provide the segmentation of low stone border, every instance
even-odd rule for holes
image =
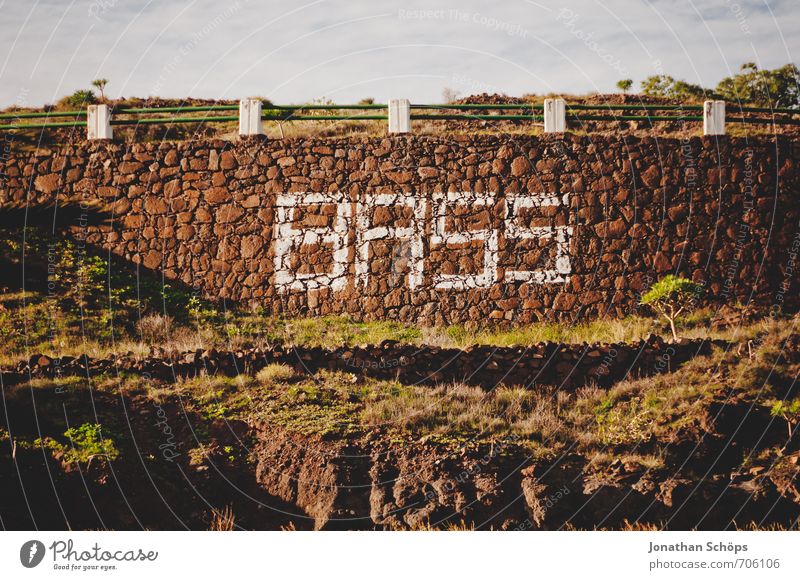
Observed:
[[[580,344],[541,343],[524,347],[473,346],[463,350],[404,344],[388,341],[372,346],[333,349],[277,346],[267,349],[258,348],[233,351],[203,350],[179,353],[153,349],[150,356],[136,356],[131,353],[98,359],[85,356],[53,358],[38,354],[3,372],[3,384],[15,384],[34,378],[65,376],[92,376],[122,372],[142,374],[167,382],[203,374],[233,376],[240,374],[253,375],[269,364],[278,363],[291,366],[301,373],[313,374],[322,369],[346,371],[409,384],[434,384],[460,382],[491,388],[500,384],[533,387],[541,385],[576,388],[592,383],[607,387],[620,379],[670,372],[692,358],[709,352],[712,344],[725,346],[724,341],[690,340],[668,343],[652,335],[645,340],[632,343],[586,345]]]

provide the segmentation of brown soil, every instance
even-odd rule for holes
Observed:
[[[800,491],[797,440],[745,464],[741,458],[757,449],[777,449],[786,442],[786,428],[763,408],[721,392],[703,409],[699,421],[676,431],[666,447],[653,439],[634,445],[608,445],[608,461],[569,448],[557,456],[537,456],[521,441],[443,443],[439,441],[399,437],[379,428],[349,438],[302,434],[271,422],[226,420],[193,411],[189,401],[167,392],[157,397],[134,390],[112,394],[100,390],[36,384],[4,390],[2,422],[10,436],[0,439],[0,517],[4,529],[208,529],[219,511],[230,508],[237,527],[252,529],[422,529],[455,527],[473,529],[558,529],[627,528],[632,525],[674,529],[723,529],[752,526],[795,527],[800,516]],[[84,422],[101,422],[119,445],[119,458],[111,462],[68,463],[62,455],[30,442]],[[664,450],[663,467],[649,467],[626,457]]]

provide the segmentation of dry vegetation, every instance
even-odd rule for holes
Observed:
[[[193,448],[185,451],[191,470],[206,470],[211,458],[228,466],[252,466],[247,444],[219,442],[220,434],[238,432],[243,426],[264,425],[302,441],[360,445],[368,441],[380,441],[397,449],[414,450],[422,444],[455,453],[491,446],[498,454],[546,462],[577,454],[586,459],[586,473],[610,473],[623,464],[628,472],[655,473],[654,477],[668,477],[678,469],[675,449],[697,447],[735,435],[756,443],[737,449],[731,473],[785,470],[787,482],[795,476],[799,454],[795,433],[787,433],[784,416],[774,412],[776,402],[797,400],[796,382],[799,369],[797,317],[760,320],[734,331],[743,339],[686,363],[674,372],[650,377],[630,377],[604,390],[590,383],[576,391],[484,385],[478,388],[461,384],[418,386],[371,378],[355,373],[321,371],[314,375],[302,374],[292,367],[275,364],[263,368],[255,377],[199,376],[168,385],[139,375],[39,380],[4,388],[5,402],[35,395],[40,416],[63,413],[61,396],[53,392],[71,393],[70,420],[81,427],[83,446],[76,457],[108,455],[105,438],[123,443],[110,461],[124,461],[132,451],[123,445],[134,408],[173,408],[189,419]],[[216,530],[235,530],[240,513],[233,509],[219,509],[207,515],[207,527]],[[70,442],[56,433],[42,439],[54,457],[67,458]],[[122,414],[106,405],[123,399],[137,402]],[[18,436],[13,445],[31,450],[42,444]],[[96,409],[86,403],[89,393],[94,401],[106,401]],[[474,524],[454,524],[452,529],[469,529]],[[341,338],[342,328],[325,339]],[[312,324],[305,321],[301,326],[309,333]],[[0,441],[10,438],[8,432],[0,432]],[[148,426],[154,419],[142,417]]]
[[[430,328],[390,321],[358,321],[346,316],[331,316],[316,318],[282,318],[257,310],[219,310],[208,304],[195,308],[175,307],[175,315],[153,313],[130,317],[126,311],[117,312],[101,302],[96,311],[56,305],[41,292],[8,292],[0,297],[0,364],[11,365],[34,354],[104,357],[112,353],[147,354],[153,347],[182,352],[212,348],[233,349],[276,345],[336,347],[376,344],[389,340],[410,344],[457,348],[479,345],[507,346],[530,345],[542,342],[577,343],[616,343],[642,340],[652,333],[667,339],[671,336],[669,328],[664,322],[640,315],[634,315],[621,319],[604,319],[569,325],[543,322],[510,329],[494,328],[468,328],[462,325]],[[734,340],[747,340],[764,329],[758,324],[742,327],[717,327],[714,322],[717,312],[710,307],[686,315],[680,321],[683,337]]]
[[[406,385],[348,373],[322,371],[310,377],[284,365],[269,365],[253,377],[201,376],[166,386],[137,377],[94,377],[93,389],[118,393],[143,393],[160,403],[176,396],[208,420],[266,421],[303,434],[334,438],[358,437],[375,430],[406,441],[430,440],[448,444],[482,441],[510,441],[540,453],[559,453],[570,447],[597,453],[595,460],[602,462],[610,447],[642,448],[630,458],[642,464],[659,464],[659,448],[682,437],[697,437],[711,429],[708,413],[711,403],[746,404],[768,410],[777,401],[791,396],[800,365],[785,341],[797,331],[798,318],[760,321],[738,331],[747,339],[726,349],[715,348],[710,355],[696,358],[672,373],[640,378],[632,377],[605,391],[590,384],[574,392],[553,389],[494,386],[473,387],[461,384],[442,384],[434,387]],[[33,381],[32,386],[45,387],[49,381]]]

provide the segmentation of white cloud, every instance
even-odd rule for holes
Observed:
[[[471,0],[440,4],[437,0],[394,2],[382,0],[236,0],[227,3],[208,0],[129,1],[113,0],[38,1],[0,0],[0,105],[49,103],[100,76],[109,78],[109,96],[220,97],[235,98],[257,94],[282,103],[301,102],[324,95],[342,103],[370,95],[382,101],[395,95],[419,102],[437,102],[445,85],[467,92],[491,89],[508,93],[611,91],[623,72],[638,80],[662,70],[679,78],[711,86],[742,63],[754,60],[769,68],[791,62],[800,40],[800,9],[795,0],[512,0],[491,3]]]

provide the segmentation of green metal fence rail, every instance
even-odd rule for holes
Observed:
[[[543,110],[543,104],[424,104],[412,104],[411,109],[431,109],[454,110],[501,110],[506,109],[511,110],[524,109],[531,110],[529,109]]]
[[[88,111],[83,110],[81,111],[61,111],[39,112],[28,112],[0,114],[0,119],[15,119],[36,118],[59,117],[86,116]]]
[[[269,121],[319,121],[326,120],[333,121],[340,120],[345,121],[368,120],[388,120],[388,115],[294,115],[278,116],[262,115],[262,120]]]
[[[164,125],[183,123],[227,122],[238,122],[239,116],[209,116],[207,117],[185,117],[163,118],[127,119],[112,119],[110,123],[113,126],[134,126],[142,124],[166,124]]]
[[[87,121],[74,121],[70,122],[44,123],[16,124],[0,125],[0,130],[13,130],[36,129],[85,127],[87,125]]]
[[[150,108],[121,108],[112,110],[114,114],[136,114],[159,113],[199,112],[234,111],[238,111],[239,105],[206,105],[204,106],[184,106],[172,107]]]
[[[566,120],[573,122],[604,122],[635,121],[658,122],[703,122],[703,116],[680,113],[702,111],[704,105],[660,104],[570,104],[566,103]],[[544,105],[533,103],[510,103],[506,104],[411,104],[411,120],[442,121],[461,120],[542,122]],[[111,126],[131,126],[161,124],[210,123],[233,123],[239,120],[238,115],[220,114],[239,110],[239,105],[216,105],[161,107],[123,107],[112,110]],[[338,105],[332,104],[279,105],[263,102],[262,121],[290,122],[297,121],[386,121],[388,105],[375,103]],[[39,129],[86,127],[87,110],[64,111],[0,113],[0,131]],[[757,107],[744,107],[728,104],[729,113],[770,113],[771,117],[734,116],[724,119],[729,123],[764,125],[800,125],[800,109]],[[45,119],[45,122],[23,123],[14,122],[23,119]],[[73,117],[70,121],[47,122],[48,118],[62,118]],[[308,114],[312,111],[329,112],[329,114]],[[207,113],[199,116],[184,116],[193,113]],[[154,117],[148,115],[171,115]],[[490,114],[493,110],[501,113]],[[354,111],[343,115],[344,111]]]
[[[499,120],[530,121],[534,121],[541,122],[545,118],[541,115],[524,115],[520,114],[514,115],[506,115],[500,114],[496,115],[468,114],[455,115],[451,114],[429,115],[431,114],[411,114],[411,120],[491,120],[495,121]]]
[[[572,104],[566,103],[567,110],[624,110],[663,111],[675,110],[702,111],[704,105],[684,104],[667,104],[663,105],[651,104]],[[459,110],[482,109],[488,110],[517,109],[528,109],[543,110],[544,104],[524,104],[515,103],[511,104],[434,104],[428,105],[412,104],[411,109],[448,109]],[[742,107],[732,104],[728,104],[729,109],[742,112],[751,112],[800,115],[800,109],[755,107]]]
[[[389,108],[387,104],[366,104],[344,105],[274,105],[265,103],[264,108],[268,110],[337,110],[346,110],[361,109],[366,110],[385,109]]]
[[[703,122],[703,116],[677,115],[585,115],[567,114],[565,119],[576,121],[654,121],[658,122],[667,121],[690,122]]]

